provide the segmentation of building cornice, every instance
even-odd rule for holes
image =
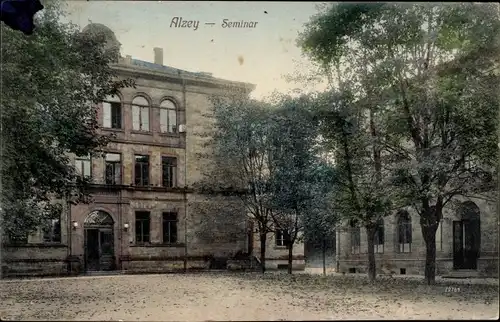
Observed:
[[[196,74],[177,69],[177,73],[166,71],[155,70],[121,62],[113,65],[113,69],[121,75],[134,78],[138,77],[153,80],[157,80],[182,85],[184,81],[186,86],[196,86],[208,88],[213,88],[227,90],[232,90],[241,91],[247,94],[251,93],[256,87],[256,85],[248,83],[232,81],[216,78],[202,74]]]

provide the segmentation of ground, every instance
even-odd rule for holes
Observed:
[[[143,321],[264,320],[373,319],[489,319],[498,317],[498,285],[452,284],[423,285],[422,280],[384,278],[373,284],[367,282],[366,278],[345,276],[326,276],[306,274],[289,275],[269,273],[264,276],[257,273],[198,273],[192,274],[136,275],[96,276],[82,277],[0,281],[0,313],[2,320],[104,320]]]

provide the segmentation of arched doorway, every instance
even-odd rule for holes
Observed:
[[[479,256],[480,246],[480,211],[477,205],[470,201],[468,201],[461,204],[457,216],[461,219],[453,222],[453,263],[454,269],[477,269],[477,260]]]
[[[86,218],[84,222],[84,227],[85,235],[84,239],[85,259],[85,267],[87,271],[113,270],[115,265],[114,258],[114,237],[113,230],[114,222],[111,216],[106,212],[99,210],[90,213]]]

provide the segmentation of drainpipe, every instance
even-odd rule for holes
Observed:
[[[71,203],[70,198],[68,193],[65,198],[66,200],[67,214],[66,218],[68,219],[66,221],[67,239],[68,244],[67,249],[67,258],[69,261],[68,265],[71,273],[72,267],[72,259],[70,258],[72,255],[72,242],[71,219]]]
[[[118,257],[119,258],[115,258],[115,265],[117,260],[118,260],[120,270],[124,271],[123,270],[123,264],[122,260],[123,256],[123,244],[124,240],[123,225],[124,225],[122,215],[122,204],[123,206],[122,197],[122,188],[121,186],[119,190],[118,209],[118,216],[119,226],[118,228],[120,232],[120,253]]]
[[[184,131],[184,143],[185,141],[184,148],[184,272],[187,272],[188,243],[187,232],[188,211],[187,192],[187,135]],[[184,112],[184,123],[186,127],[187,112],[186,101],[186,80],[182,77],[180,69],[178,73],[182,81],[182,89]]]

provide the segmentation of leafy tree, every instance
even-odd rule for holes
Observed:
[[[295,99],[284,96],[278,103],[278,108],[274,110],[272,117],[272,128],[270,139],[271,152],[270,157],[271,175],[270,179],[271,193],[270,203],[273,210],[271,214],[275,228],[284,231],[285,245],[288,249],[288,272],[292,274],[292,265],[293,247],[295,242],[302,239],[305,225],[309,221],[313,221],[317,216],[325,214],[318,209],[324,210],[325,204],[322,199],[326,196],[326,187],[331,186],[331,182],[326,182],[327,177],[320,177],[324,174],[328,174],[326,169],[320,167],[315,142],[318,134],[313,109],[314,100],[306,95]],[[314,224],[308,227],[313,228]]]
[[[333,165],[327,160],[321,158],[321,156],[316,160],[315,173],[316,181],[313,185],[313,198],[311,203],[312,207],[305,213],[304,224],[304,242],[314,245],[321,245],[323,260],[323,273],[326,274],[326,257],[327,243],[335,239],[336,229],[340,219],[337,212],[335,211],[334,198],[336,191],[335,183],[337,174]],[[335,243],[329,247],[335,247]]]
[[[244,208],[243,214],[249,216],[255,222],[260,241],[260,257],[262,272],[265,272],[265,259],[267,234],[272,231],[271,218],[271,209],[269,205],[270,188],[268,183],[270,175],[269,158],[270,146],[268,141],[269,135],[269,117],[272,107],[267,104],[251,100],[245,97],[235,97],[228,99],[214,97],[213,102],[213,124],[207,125],[211,128],[203,136],[209,139],[205,143],[206,151],[200,154],[200,158],[205,158],[212,161],[206,165],[204,172],[204,178],[196,184],[197,190],[202,194],[209,196],[228,194],[238,197]],[[233,216],[241,217],[241,213],[234,213]]]
[[[1,200],[2,230],[12,236],[22,236],[40,226],[41,221],[59,208],[52,203],[54,198],[63,198],[72,194],[75,202],[88,201],[88,180],[81,178],[70,163],[69,153],[81,156],[96,152],[107,143],[107,137],[98,134],[95,104],[101,102],[106,95],[113,94],[121,87],[134,85],[130,80],[118,80],[111,64],[117,61],[119,53],[117,48],[105,50],[106,37],[98,33],[82,34],[74,25],[60,22],[64,12],[56,2],[48,2],[45,9],[36,19],[37,30],[33,35],[27,36],[4,25],[0,25],[2,36],[2,67],[1,132],[2,146],[1,169],[2,189]]]
[[[373,106],[373,96],[364,89],[377,89],[377,107],[385,106],[382,116],[387,126],[388,134],[379,136],[381,144],[391,155],[391,172],[399,179],[394,182],[401,190],[403,199],[419,213],[422,232],[426,245],[425,279],[429,284],[435,282],[435,234],[442,216],[443,208],[458,196],[469,196],[493,189],[493,168],[496,161],[496,130],[498,119],[487,115],[496,115],[498,78],[493,72],[499,57],[499,31],[498,6],[494,4],[462,3],[458,4],[374,4],[347,3],[333,5],[325,12],[311,20],[301,38],[301,46],[313,59],[322,63],[328,71],[331,66],[347,65],[346,69],[353,67],[348,62],[364,61],[365,68],[355,69],[356,83],[362,86],[355,96],[361,101]]]
[[[377,231],[379,221],[390,214],[396,199],[395,189],[389,185],[391,177],[385,167],[388,160],[383,155],[384,151],[378,142],[378,132],[376,131],[373,113],[359,113],[360,104],[346,91],[342,93],[326,93],[321,97],[318,112],[321,122],[321,132],[326,142],[335,155],[335,189],[333,203],[335,211],[346,221],[353,220],[362,224],[366,228],[368,243],[368,275],[371,280],[376,279],[376,265],[374,251],[374,241]]]

